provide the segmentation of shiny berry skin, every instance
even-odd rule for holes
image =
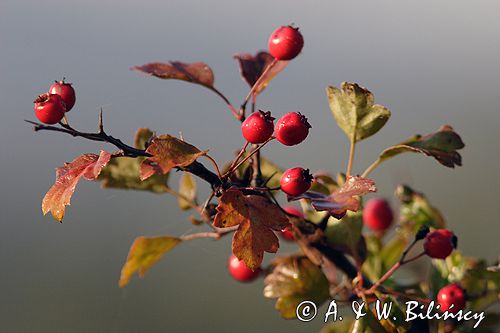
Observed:
[[[67,83],[63,80],[60,81],[55,83],[49,88],[49,93],[51,94],[55,94],[59,95],[65,104],[66,106],[66,112],[70,111],[73,107],[76,101],[76,97],[74,89],[70,83]]]
[[[46,93],[37,97],[37,99],[33,102],[35,103],[34,110],[36,117],[43,123],[52,125],[57,123],[63,119],[65,112],[65,106],[62,100],[59,95]]]
[[[261,269],[259,268],[253,271],[246,266],[244,262],[239,260],[235,255],[231,255],[228,262],[228,268],[231,275],[235,280],[242,282],[250,282],[256,279],[261,273]]]
[[[307,136],[311,127],[311,126],[308,122],[306,117],[298,112],[290,112],[281,117],[278,121],[275,127],[275,135],[278,141],[287,146],[291,146],[296,145],[302,142]]]
[[[269,52],[275,59],[280,60],[290,60],[296,57],[300,53],[302,49],[304,44],[304,40],[302,35],[299,31],[299,29],[291,26],[281,26],[272,33],[269,39],[268,44]]]
[[[274,123],[273,125],[274,118],[272,117],[270,112],[265,112],[260,110],[257,112],[252,113],[249,117],[245,119],[241,126],[243,137],[249,142],[253,144],[259,144],[264,142],[272,136],[274,128]]]
[[[437,297],[437,301],[440,306],[440,311],[444,312],[448,311],[451,313],[456,313],[459,311],[464,309],[466,304],[466,294],[463,288],[455,283],[456,284],[451,284],[444,287],[439,291]],[[450,308],[453,303],[453,308]]]
[[[376,198],[367,201],[363,211],[363,218],[364,224],[370,228],[375,231],[384,231],[388,229],[391,225],[393,221],[393,213],[391,208],[389,204],[386,200],[380,198]]]
[[[438,229],[428,233],[425,238],[424,244],[424,248],[425,252],[429,257],[437,259],[444,259],[450,255],[457,245],[457,237],[450,230],[446,229]]]
[[[289,214],[300,218],[304,218],[304,216],[303,212],[294,206],[288,205],[290,206],[284,206],[283,208],[285,212]],[[293,232],[288,228],[286,228],[281,230],[281,234],[282,238],[288,241],[294,241],[295,239]]]
[[[299,167],[295,167],[287,170],[283,174],[280,180],[281,190],[290,196],[298,196],[306,192],[310,188],[313,178],[310,174],[309,171]]]

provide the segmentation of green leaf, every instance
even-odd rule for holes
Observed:
[[[379,255],[382,261],[382,267],[383,271],[386,271],[392,267],[400,258],[403,252],[406,248],[408,244],[408,241],[405,237],[395,236],[385,245],[383,247],[378,255]]]
[[[396,197],[401,201],[400,216],[400,222],[402,229],[401,231],[407,235],[413,235],[420,227],[424,225],[435,228],[445,228],[445,221],[439,210],[433,206],[423,194],[413,190],[413,189],[406,185],[399,185],[396,190]]]
[[[192,203],[196,201],[197,187],[195,179],[188,173],[183,173],[180,178],[179,188],[179,192],[183,197],[178,198],[179,207],[183,210],[188,210],[192,208]]]
[[[363,225],[362,214],[358,212],[348,212],[342,219],[338,220],[334,218],[330,218],[328,222],[327,227],[325,231],[325,235],[330,243],[338,246],[345,246],[351,249],[356,249],[361,238],[361,233]]]
[[[341,89],[331,86],[327,87],[327,95],[330,108],[337,123],[352,142],[357,142],[369,137],[379,131],[385,124],[388,120],[391,114],[389,110],[381,105],[374,105],[374,98],[371,92],[355,83],[342,82]]]
[[[438,162],[445,166],[452,168],[462,165],[461,156],[457,151],[461,149],[465,146],[460,136],[454,131],[452,127],[448,125],[443,125],[437,132],[422,136],[423,135],[416,135],[401,143],[386,149],[379,156],[379,161],[381,162],[405,152],[412,152],[425,154],[425,155],[434,157]]]
[[[264,296],[268,298],[277,298],[276,307],[284,318],[291,319],[296,317],[296,306],[305,300],[312,301],[318,306],[329,298],[329,284],[327,279],[320,268],[312,263],[307,257],[301,256],[291,256],[289,257],[278,257],[273,263],[271,273],[265,277],[265,281]]]
[[[143,236],[136,238],[131,247],[125,264],[122,269],[118,286],[123,287],[128,284],[132,276],[136,271],[141,279],[147,271],[149,269],[167,252],[171,250],[182,241],[181,239],[169,236],[153,237],[146,237]]]
[[[350,319],[343,318],[343,320],[342,321],[338,321],[326,325],[321,329],[320,333],[350,333],[351,329],[354,324],[354,320]]]
[[[133,158],[125,157],[113,158],[102,171],[98,179],[100,181],[103,188],[129,189],[147,191],[157,193],[164,193],[168,191],[168,181],[169,175],[168,173],[163,175],[156,174],[145,180],[141,181],[139,177],[139,173],[140,165],[144,159],[144,157]],[[149,128],[139,128],[136,133],[134,142],[134,146],[139,149],[146,149],[146,144],[150,141],[154,134]]]

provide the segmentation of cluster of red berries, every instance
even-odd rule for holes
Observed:
[[[243,122],[241,127],[244,138],[249,142],[253,144],[260,144],[265,142],[271,138],[274,133],[277,140],[283,144],[289,146],[296,145],[304,141],[308,134],[311,127],[306,117],[298,112],[291,112],[286,114],[280,118],[274,127],[274,119],[269,111],[265,112],[260,110],[253,113]],[[313,178],[309,173],[309,171],[299,167],[288,169],[283,173],[280,183],[282,191],[291,196],[296,196],[300,195],[309,189]]]
[[[275,118],[271,116],[271,112],[259,110],[258,112],[254,112],[242,123],[241,127],[243,136],[249,143],[256,144],[260,144],[270,139],[274,133],[277,140],[287,146],[292,146],[301,143],[308,135],[311,126],[305,116],[298,112],[290,112],[281,117],[274,127],[274,123]]]
[[[55,124],[61,121],[65,114],[65,112],[69,112],[73,107],[76,101],[75,91],[70,83],[66,83],[64,80],[57,81],[50,87],[48,92],[40,95],[35,99],[34,104],[35,102],[34,111],[36,116],[42,123],[49,124]]]

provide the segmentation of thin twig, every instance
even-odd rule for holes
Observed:
[[[270,138],[253,150],[247,155],[232,169],[228,170],[224,176],[223,175],[224,179],[226,177],[236,170],[244,163],[256,153],[269,142],[276,138],[272,136]]]
[[[255,92],[255,91],[260,85],[267,74],[278,62],[278,60],[274,59],[269,66],[267,66],[265,70],[262,73],[259,78],[254,84],[246,97],[244,102],[241,107],[241,109],[245,109],[248,102],[252,96]]]
[[[346,175],[348,178],[351,174],[352,167],[355,153],[355,146],[356,144],[354,140],[351,140],[350,146],[348,163],[347,168]]]

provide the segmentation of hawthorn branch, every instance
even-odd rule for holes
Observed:
[[[75,137],[81,137],[93,141],[109,143],[121,150],[113,156],[118,157],[122,156],[129,157],[149,157],[153,156],[145,151],[147,150],[140,149],[127,145],[119,139],[107,134],[102,127],[102,118],[100,118],[99,125],[99,132],[82,132],[73,128],[67,124],[60,123],[61,127],[43,124],[27,120],[25,120],[26,122],[34,125],[33,129],[36,132],[44,130],[66,133]],[[209,170],[202,164],[199,162],[195,161],[186,167],[177,167],[178,170],[188,172],[208,182],[213,188],[220,187],[222,183],[218,175]]]

